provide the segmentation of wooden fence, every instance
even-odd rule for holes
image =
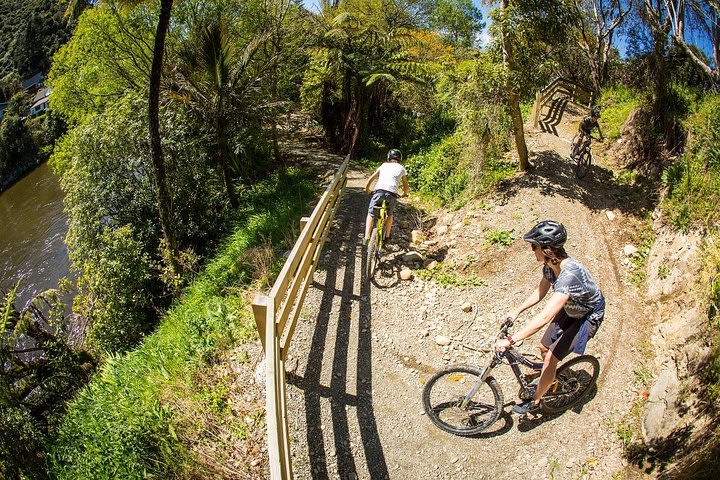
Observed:
[[[542,109],[548,105],[558,95],[566,98],[577,105],[585,107],[589,106],[592,100],[592,94],[589,88],[580,85],[572,81],[558,77],[541,90],[536,93],[536,99],[534,104],[531,118],[533,128],[537,130],[539,123],[539,117]]]
[[[293,479],[287,415],[285,361],[307,290],[312,283],[314,274],[324,242],[330,229],[346,184],[346,178],[349,155],[341,165],[310,216],[301,218],[301,233],[269,294],[258,296],[253,303],[254,316],[265,353],[266,375],[266,420],[268,432],[268,448],[271,479]]]

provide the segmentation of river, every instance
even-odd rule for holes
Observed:
[[[0,194],[0,288],[7,291],[20,281],[16,306],[22,307],[36,294],[51,288],[57,288],[58,280],[69,275],[69,261],[65,239],[67,232],[67,218],[63,211],[63,195],[58,179],[45,162]]]

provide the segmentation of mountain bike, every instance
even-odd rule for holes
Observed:
[[[523,401],[534,397],[535,383],[529,380],[533,377],[538,378],[543,364],[530,361],[512,347],[500,352],[495,351],[489,365],[483,368],[463,365],[449,367],[435,373],[424,385],[422,398],[424,410],[432,422],[443,431],[460,436],[473,436],[485,430],[498,420],[503,410],[504,404],[503,393],[497,381],[491,375],[493,369],[503,363],[509,364],[519,384],[519,396]],[[599,361],[595,357],[588,355],[580,355],[564,363],[557,369],[556,378],[542,399],[540,412],[549,414],[562,412],[578,404],[594,387],[599,374]],[[506,337],[514,322],[509,317],[502,325],[495,339]],[[529,375],[524,375],[520,368],[520,364],[532,370]]]
[[[591,141],[593,140],[598,141],[599,139],[591,135],[587,135],[580,146],[576,147],[575,145],[577,134],[573,139],[571,148],[570,157],[571,161],[575,161],[575,173],[577,178],[583,178],[586,174],[592,162],[593,158],[591,150]]]
[[[371,233],[367,248],[367,278],[371,279],[379,262],[385,234],[385,224],[387,217],[387,210],[386,199],[383,195],[382,201],[380,206],[375,205],[373,209],[373,218],[376,219],[376,223]]]

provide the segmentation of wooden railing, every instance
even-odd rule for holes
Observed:
[[[533,107],[532,118],[533,128],[537,130],[539,122],[539,118],[542,108],[548,104],[553,98],[558,93],[567,97],[569,101],[581,106],[589,106],[592,98],[591,92],[588,88],[566,79],[558,77],[541,90],[536,93],[536,99]]]
[[[346,184],[346,174],[349,161],[349,155],[341,165],[310,216],[301,218],[301,233],[268,296],[260,295],[253,301],[253,311],[259,333],[265,352],[266,374],[266,419],[268,434],[268,448],[271,479],[289,479],[293,478],[287,416],[285,363],[288,351],[307,290],[312,283],[314,274],[324,242],[330,229]]]

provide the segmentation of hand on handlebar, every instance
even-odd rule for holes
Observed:
[[[497,339],[495,343],[495,347],[496,351],[503,351],[509,348],[511,345],[509,340],[505,338],[499,338],[501,339]]]

